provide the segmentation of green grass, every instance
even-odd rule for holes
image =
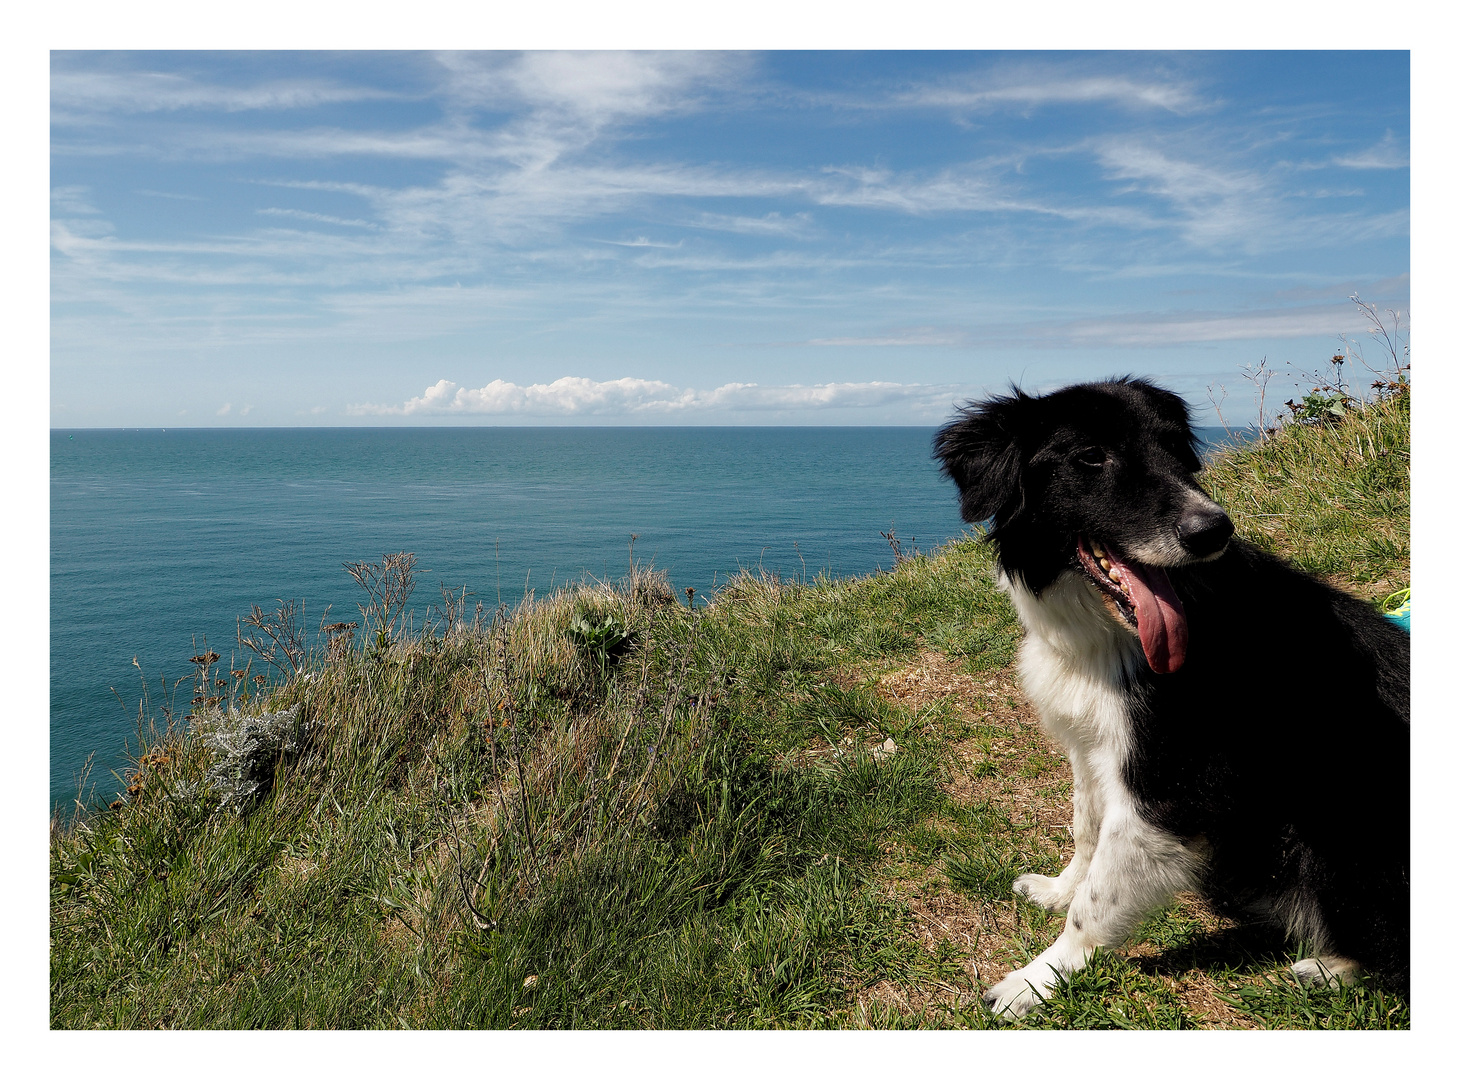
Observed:
[[[1002,901],[1011,896],[1013,879],[1026,872],[1058,874],[1061,863],[1058,852],[1045,842],[1039,830],[1031,825],[1018,825],[1006,814],[988,803],[965,810],[959,817],[957,838],[949,845],[945,870],[948,880],[956,887],[973,896],[986,900]]]
[[[1294,562],[1298,566],[1366,597],[1378,599],[1409,586],[1410,566],[1409,524],[1409,394],[1408,390],[1366,407],[1348,412],[1338,424],[1286,425],[1277,436],[1219,460],[1202,475],[1203,484],[1231,516],[1239,535]]]
[[[743,578],[691,613],[650,573],[613,585],[568,590],[468,632],[400,642],[378,658],[352,651],[270,691],[270,708],[299,706],[307,747],[280,763],[266,795],[241,816],[221,809],[204,776],[211,758],[184,727],[155,737],[125,805],[56,830],[53,838],[52,1021],[56,1027],[823,1026],[845,1018],[849,986],[928,965],[872,877],[887,837],[916,825],[946,799],[937,785],[938,746],[921,719],[829,677],[846,664],[907,653],[922,628],[998,602],[988,581],[986,552],[970,542],[865,581],[794,583]],[[570,631],[612,613],[637,641],[608,668]],[[798,762],[809,745],[828,753]],[[896,754],[872,753],[893,737]]]
[[[318,649],[301,674],[257,689],[249,667],[234,675],[200,664],[195,707],[298,708],[302,748],[262,762],[270,782],[242,814],[222,807],[214,753],[166,708],[155,709],[124,800],[51,830],[51,1023],[56,1028],[712,1028],[993,1026],[979,990],[1047,946],[1062,921],[1011,897],[1017,873],[1057,871],[1070,845],[1053,812],[1069,803],[1068,767],[1036,728],[1007,671],[1019,638],[1016,619],[992,583],[990,552],[970,536],[866,579],[799,581],[742,576],[691,611],[659,575],[637,568],[622,582],[572,587],[457,630],[397,638],[388,648]],[[1105,953],[1014,1028],[1407,1027],[1408,1004],[1376,987],[1307,990],[1281,974],[1302,947],[1214,921],[1185,899],[1148,919],[1127,951]],[[1245,534],[1375,594],[1407,584],[1407,403],[1392,402],[1329,431],[1292,431],[1213,467],[1208,480]],[[883,678],[929,669],[932,689],[894,696]]]

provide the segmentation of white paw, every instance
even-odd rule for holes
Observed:
[[[1005,1020],[1025,1016],[1040,1005],[1048,991],[1048,984],[1031,968],[1022,968],[1012,972],[984,993],[983,1000],[997,1019]]]
[[[1335,957],[1313,958],[1309,957],[1298,961],[1290,968],[1300,982],[1317,985],[1336,986],[1340,983],[1350,985],[1356,982],[1362,968],[1356,963],[1348,959]]]
[[[1066,888],[1059,878],[1030,873],[1016,878],[1013,884],[1013,890],[1015,894],[1044,909],[1055,912],[1063,912],[1067,910],[1073,897],[1073,888]]]

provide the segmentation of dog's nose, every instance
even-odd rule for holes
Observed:
[[[1218,553],[1225,547],[1235,528],[1228,517],[1220,508],[1213,508],[1188,511],[1179,521],[1177,527],[1178,539],[1187,550],[1197,557],[1204,557]]]

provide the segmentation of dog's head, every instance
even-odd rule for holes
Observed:
[[[963,518],[970,523],[992,521],[988,537],[998,545],[1001,566],[1037,595],[1068,569],[1085,575],[1115,621],[1138,634],[1153,671],[1170,672],[1180,667],[1185,658],[1186,620],[1166,570],[1221,556],[1233,531],[1228,517],[1193,479],[1200,466],[1186,406],[1180,397],[1141,379],[1127,379],[1076,385],[1036,398],[1018,391],[967,405],[935,437],[935,454],[959,488]]]

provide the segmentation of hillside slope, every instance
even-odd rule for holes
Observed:
[[[125,800],[51,832],[51,1011],[53,1027],[670,1027],[989,1026],[978,990],[1051,940],[1060,920],[1011,898],[1009,882],[1026,869],[1054,870],[1069,854],[1069,767],[1043,737],[1010,669],[1019,628],[992,583],[990,551],[971,536],[865,579],[800,581],[739,577],[711,599],[682,600],[660,574],[632,564],[620,582],[573,587],[495,614],[447,604],[410,640],[373,625],[324,636],[297,674],[285,659],[220,669],[214,656],[199,657],[192,711],[143,704],[148,724]],[[1206,479],[1244,534],[1374,598],[1408,584],[1408,404],[1405,398],[1362,411],[1331,430],[1292,430],[1214,465]],[[1192,896],[1153,916],[1125,951],[1100,958],[1022,1027],[1407,1027],[1408,1004],[1376,989],[1307,990],[1284,978],[1289,946],[1216,919]]]

